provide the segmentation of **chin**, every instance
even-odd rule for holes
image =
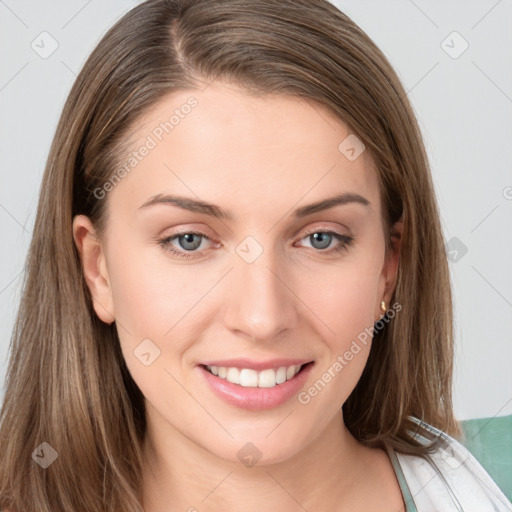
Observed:
[[[286,461],[298,454],[305,443],[304,439],[294,439],[286,432],[287,436],[279,435],[275,432],[266,438],[268,434],[248,436],[240,436],[235,439],[203,446],[213,456],[227,462],[245,466],[249,468],[265,466],[276,464]]]

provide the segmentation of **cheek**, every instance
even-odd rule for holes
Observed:
[[[128,251],[128,246],[119,245],[109,252],[109,273],[118,335],[123,356],[130,373],[146,398],[155,403],[162,399],[162,386],[172,387],[174,382],[167,371],[175,372],[169,362],[186,349],[187,337],[182,330],[188,323],[179,319],[189,320],[187,313],[201,295],[200,290],[194,288],[196,281],[191,281],[189,272],[183,272],[178,265],[173,269],[156,247],[144,247],[137,249],[133,243]],[[174,400],[170,400],[163,405],[166,410],[173,411]],[[168,341],[172,335],[172,343]]]
[[[303,389],[297,398],[298,402],[305,407],[304,414],[311,418],[321,418],[318,428],[324,427],[339,410],[357,384],[366,365],[372,344],[372,333],[375,298],[378,288],[374,272],[369,268],[359,267],[359,271],[346,272],[342,271],[332,278],[328,287],[321,291],[317,288],[315,292],[310,296],[322,322],[326,327],[322,330],[326,333],[324,348],[317,362],[314,378],[309,387]]]
[[[375,302],[378,296],[380,267],[378,259],[354,260],[345,260],[340,265],[327,267],[305,274],[309,277],[302,279],[300,296],[306,298],[305,302],[330,332],[333,347],[340,351],[353,338],[366,328],[373,326],[374,320]]]
[[[181,265],[170,262],[162,248],[148,246],[136,249],[134,243],[129,249],[120,245],[110,252],[109,270],[117,329],[122,351],[127,365],[141,389],[170,379],[165,370],[175,366],[202,332],[202,327],[210,316],[205,308],[210,308],[208,293],[219,279],[218,269],[206,266],[201,268],[190,265]],[[158,356],[147,368],[139,357],[147,351]]]
[[[326,350],[318,362],[314,383],[298,397],[299,403],[306,405],[308,414],[317,415],[323,410],[330,410],[333,415],[343,404],[356,385],[366,365],[372,342],[372,328],[374,324],[375,301],[378,295],[380,270],[379,252],[376,248],[374,257],[344,259],[342,264],[311,273],[308,278],[302,280],[301,296],[307,297],[307,303],[323,326],[324,338]]]
[[[137,250],[134,243],[129,250],[123,250],[122,246],[111,252],[110,256],[109,269],[116,320],[122,322],[128,331],[145,336],[163,337],[187,312],[204,293],[204,284],[196,272],[191,272],[191,266],[172,265],[166,258],[164,250],[153,246],[143,247]]]

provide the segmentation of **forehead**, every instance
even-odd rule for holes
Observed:
[[[130,135],[130,152],[122,157],[121,166],[134,159],[132,167],[111,195],[113,200],[118,196],[139,202],[153,194],[179,192],[224,204],[231,209],[251,212],[251,207],[273,203],[299,204],[311,202],[339,192],[354,192],[365,194],[375,210],[380,207],[377,175],[371,159],[357,138],[340,119],[320,104],[293,96],[279,95],[256,95],[229,83],[214,82],[202,91],[194,89],[178,91],[163,98],[138,119]]]

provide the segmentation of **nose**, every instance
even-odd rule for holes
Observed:
[[[243,335],[250,340],[260,342],[272,342],[283,330],[295,328],[297,321],[297,298],[294,294],[289,269],[285,269],[282,263],[280,267],[276,259],[269,250],[265,250],[256,260],[250,263],[240,259],[231,273],[225,313],[225,323],[227,328],[239,336]]]

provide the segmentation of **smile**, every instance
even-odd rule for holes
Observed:
[[[283,366],[274,369],[270,368],[259,372],[253,369],[244,368],[240,369],[235,367],[209,366],[207,364],[206,369],[212,374],[233,384],[237,384],[244,387],[248,387],[271,388],[292,379],[301,369],[303,365],[291,365],[287,367]]]
[[[305,384],[315,363],[307,360],[286,360],[261,363],[257,363],[246,360],[214,361],[197,365],[196,370],[207,386],[214,394],[228,404],[239,408],[251,410],[263,410],[281,406],[288,402],[298,393]]]

